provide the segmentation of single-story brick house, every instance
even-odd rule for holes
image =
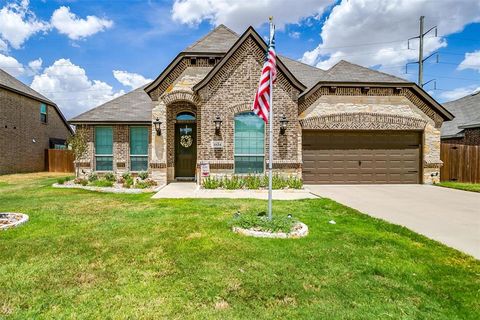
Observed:
[[[441,132],[441,141],[450,144],[473,145],[480,145],[480,91],[474,93],[453,101],[442,104],[444,107],[455,116],[454,120],[446,122],[442,125]]]
[[[250,26],[241,36],[221,25],[177,55],[152,83],[71,119],[70,123],[89,133],[89,153],[77,163],[84,175],[94,170],[120,172],[146,170],[161,184],[180,179],[194,179],[198,182],[207,171],[211,176],[263,173],[267,164],[268,142],[266,138],[266,127],[261,120],[250,112],[267,46],[259,34]],[[344,61],[338,63],[329,70],[322,70],[279,55],[278,61],[278,75],[274,90],[274,169],[278,174],[301,176],[306,183],[430,183],[439,178],[440,158],[440,127],[444,121],[453,119],[452,114],[414,83]]]
[[[0,174],[44,171],[46,167],[45,149],[65,148],[66,139],[71,135],[73,131],[56,104],[0,68]]]

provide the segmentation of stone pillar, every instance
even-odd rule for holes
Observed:
[[[424,133],[423,156],[423,183],[427,184],[438,183],[440,180],[440,167],[444,164],[440,159],[440,144],[441,146],[440,136],[441,134],[439,129],[435,128],[432,123],[428,123],[425,128]]]
[[[150,148],[150,170],[151,178],[156,181],[158,185],[165,185],[167,182],[166,153],[167,151],[167,130],[166,107],[162,101],[159,101],[152,111],[151,141]],[[154,125],[153,126],[153,121],[156,121],[157,118],[162,122],[161,127],[161,134],[162,135],[158,136]]]

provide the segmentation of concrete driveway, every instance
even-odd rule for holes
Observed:
[[[480,259],[480,193],[462,191],[427,185],[308,185],[307,188],[316,195],[329,198],[377,218],[383,219],[392,223],[404,226],[416,232],[443,243]]]

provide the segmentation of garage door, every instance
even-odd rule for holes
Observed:
[[[358,132],[350,131],[346,132],[303,130],[303,178],[305,183],[316,184],[410,184],[420,183],[420,166],[421,132],[404,132]]]

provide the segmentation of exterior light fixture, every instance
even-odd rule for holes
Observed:
[[[156,118],[155,122],[154,120],[153,122],[157,135],[157,136],[161,136],[161,126],[162,122],[158,119],[160,118]]]
[[[284,135],[286,131],[288,122],[289,122],[286,117],[287,116],[283,115],[282,116],[280,120],[280,134]]]
[[[216,117],[213,122],[214,122],[215,126],[215,131],[217,135],[221,132],[220,131],[222,121],[220,117],[218,116],[216,116]]]

